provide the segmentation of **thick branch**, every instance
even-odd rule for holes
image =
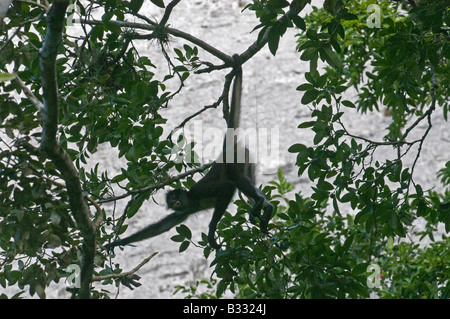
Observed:
[[[224,62],[228,65],[233,65],[234,61],[232,57],[230,55],[226,54],[205,42],[185,32],[175,29],[167,27],[164,29],[170,34],[174,36],[182,38],[195,44],[218,58]]]
[[[232,57],[215,48],[202,40],[182,31],[173,28],[165,27],[164,30],[170,35],[182,38],[190,42],[195,44],[218,58],[224,62],[228,64],[232,65],[233,61]],[[108,23],[114,24],[120,27],[146,30],[153,31],[159,26],[140,23],[137,23],[125,21],[118,21],[110,20]],[[103,21],[95,20],[91,20],[81,19],[80,22],[91,25],[104,25]]]
[[[44,105],[43,122],[43,129],[41,145],[42,150],[47,151],[55,147],[58,122],[58,99],[57,94],[58,92],[56,76],[56,59],[58,48],[62,40],[62,34],[65,14],[69,1],[55,1],[50,10],[47,18],[48,22],[46,34],[43,46],[40,51],[40,69],[41,73]]]
[[[173,9],[181,0],[172,0],[167,6],[163,16],[159,24],[160,26],[164,26],[167,22]]]
[[[78,227],[84,240],[83,243],[80,296],[82,298],[89,298],[90,294],[89,290],[92,278],[94,267],[95,245],[95,228],[90,218],[89,209],[84,199],[78,172],[75,167],[69,155],[59,144],[56,136],[58,128],[58,89],[56,73],[56,59],[59,46],[62,41],[62,35],[66,10],[69,4],[69,0],[55,0],[52,5],[48,13],[46,34],[44,42],[40,52],[40,66],[42,81],[44,107],[43,114],[43,129],[40,150],[48,156],[56,166],[65,182],[69,199],[69,204]]]

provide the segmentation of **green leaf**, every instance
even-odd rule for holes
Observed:
[[[391,235],[388,239],[387,244],[388,249],[392,250],[394,246],[394,240],[392,236]]]
[[[336,5],[338,1],[336,0],[325,0],[323,4],[323,8],[330,13],[334,15],[335,15],[336,9]]]
[[[110,21],[112,18],[114,14],[114,11],[110,11],[105,13],[104,13],[102,17],[102,20],[104,23]]]
[[[308,104],[315,100],[318,96],[320,92],[319,91],[314,89],[315,90],[312,90],[306,91],[301,100],[301,103],[304,104]]]
[[[353,268],[352,273],[352,275],[360,275],[366,272],[369,264],[367,263],[360,263],[362,264],[358,264]]]
[[[142,6],[143,2],[143,0],[131,0],[130,4],[129,5],[130,10],[134,13],[138,13]]]
[[[395,212],[391,212],[388,216],[388,222],[389,226],[393,229],[396,229],[397,227],[398,218]]]
[[[296,90],[301,91],[305,91],[314,89],[314,86],[313,85],[308,83],[306,83],[299,85],[296,89]]]
[[[341,16],[342,19],[347,20],[358,20],[358,17],[355,15],[351,13],[347,12],[343,12],[343,14]]]
[[[13,74],[7,73],[0,73],[0,82],[4,82],[12,80],[15,78]]]
[[[341,118],[344,113],[345,112],[339,112],[335,114],[334,114],[332,118],[332,122],[336,122],[337,121]]]
[[[133,201],[129,206],[127,212],[127,217],[130,218],[134,216],[140,208],[145,200],[146,200],[146,196],[144,195],[140,195],[135,199]]]
[[[322,190],[329,191],[334,189],[334,186],[330,183],[324,180],[320,180],[317,185],[320,190]]]
[[[156,128],[155,126],[155,129],[152,134],[152,139],[156,140],[157,139],[163,134],[163,128],[161,126],[157,126]]]
[[[280,37],[280,34],[278,30],[274,25],[269,31],[268,40],[269,49],[271,53],[275,56],[278,49]]]
[[[312,60],[316,58],[318,55],[318,49],[314,47],[310,47],[310,48],[305,49],[300,58],[301,60],[306,61]]]
[[[335,210],[337,214],[341,216],[340,210],[338,205],[336,197],[333,197],[333,202],[332,200],[334,210]]]
[[[445,224],[445,230],[447,233],[450,232],[450,217],[447,217],[444,222]]]
[[[113,33],[118,34],[122,33],[121,32],[121,28],[118,24],[112,23],[108,21],[104,23],[105,28]]]
[[[289,2],[286,0],[271,0],[270,2],[271,8],[283,8],[287,6],[289,6]]]
[[[345,241],[343,245],[343,251],[344,253],[348,251],[353,242],[354,236],[354,234],[353,234],[349,236]]]
[[[416,192],[419,197],[423,197],[423,191],[421,185],[417,184],[415,186]]]
[[[163,0],[150,0],[152,3],[161,8],[165,8],[165,6]]]
[[[297,16],[291,16],[291,19],[292,21],[295,25],[297,27],[304,31],[306,30],[306,26],[305,22],[300,16],[296,15]]]
[[[298,128],[308,128],[313,126],[318,122],[316,121],[306,121],[308,122],[304,122],[299,125]]]
[[[184,81],[190,76],[190,73],[188,72],[186,72],[182,74],[181,81],[185,82]]]
[[[190,229],[186,226],[184,224],[177,227],[176,226],[176,231],[182,236],[187,239],[191,239],[192,238],[192,234]]]
[[[224,280],[221,280],[217,286],[216,295],[217,298],[220,298],[226,290],[226,289],[228,286],[228,282]]]
[[[342,64],[339,57],[335,52],[330,49],[332,48],[324,47],[320,50],[320,55],[322,59],[322,60],[326,61],[329,65],[338,70],[342,69]]]
[[[291,146],[288,150],[288,152],[293,153],[298,153],[303,151],[307,149],[307,147],[305,145],[301,144],[297,143],[299,144],[295,144]]]
[[[91,31],[91,40],[102,39],[104,34],[105,27],[102,25],[97,25],[93,27]]]
[[[356,108],[356,107],[352,102],[347,100],[343,100],[341,103],[345,106],[351,108]]]
[[[181,62],[186,61],[185,57],[184,56],[182,51],[176,48],[174,48],[174,52],[177,54],[178,58]]]
[[[189,241],[185,241],[183,242],[182,242],[179,248],[179,251],[180,253],[184,251],[189,247],[190,243]]]
[[[171,237],[171,240],[175,242],[180,242],[180,243],[184,241],[185,239],[185,237],[181,235],[175,235]]]

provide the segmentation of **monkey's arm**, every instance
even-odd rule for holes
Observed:
[[[169,230],[175,226],[183,222],[193,212],[174,212],[157,222],[148,226],[145,228],[130,236],[106,245],[105,244],[105,248],[108,249],[118,246],[126,245],[135,242],[141,241],[145,239],[153,237],[163,233]]]

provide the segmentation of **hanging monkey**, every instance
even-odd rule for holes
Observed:
[[[249,161],[247,148],[244,149],[246,156],[245,161],[241,163],[237,160],[238,148],[241,147],[232,133],[231,140],[228,134],[224,138],[223,152],[216,162],[212,165],[208,173],[188,190],[182,189],[176,189],[168,192],[166,199],[168,207],[175,211],[171,214],[130,236],[106,245],[107,249],[117,246],[132,243],[156,236],[167,231],[186,220],[192,214],[205,209],[214,208],[213,215],[209,225],[208,238],[209,245],[216,250],[220,248],[215,239],[215,234],[218,223],[223,216],[237,189],[255,203],[249,213],[249,219],[251,223],[256,224],[256,218],[260,218],[260,228],[263,233],[267,233],[267,227],[273,211],[274,207],[266,198],[262,191],[254,185],[254,164]],[[238,54],[233,56],[235,61],[234,70],[235,72],[230,109],[227,124],[228,129],[236,129],[238,125],[241,102],[242,80],[242,69]],[[228,154],[231,150],[234,155],[234,160],[230,161]]]

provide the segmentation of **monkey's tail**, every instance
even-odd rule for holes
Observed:
[[[119,246],[126,245],[135,242],[141,241],[148,238],[154,237],[163,233],[169,230],[175,226],[183,222],[191,214],[188,212],[182,213],[178,212],[174,212],[156,223],[152,224],[145,228],[130,236],[106,245],[105,246],[106,249],[110,249],[114,247]]]
[[[229,116],[228,123],[228,128],[239,128],[239,121],[241,104],[242,86],[242,69],[240,66],[236,69],[236,73],[234,79]],[[238,65],[240,59],[238,53],[232,56]]]

